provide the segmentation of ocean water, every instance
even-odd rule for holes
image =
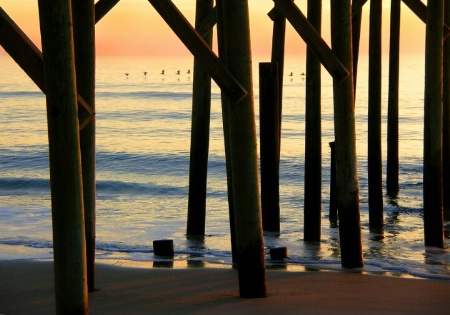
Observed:
[[[231,257],[220,92],[213,82],[207,202],[206,234],[204,238],[187,238],[185,234],[187,213],[193,59],[189,58],[178,59],[99,57],[97,61],[96,107],[97,135],[97,261],[117,259],[156,265],[158,258],[153,257],[152,240],[173,238],[175,247],[175,263],[214,266],[231,266]],[[423,56],[403,56],[401,60],[400,109],[400,191],[397,199],[393,200],[384,195],[385,224],[383,234],[371,233],[368,228],[367,149],[367,62],[363,59],[358,71],[358,88],[356,94],[357,146],[361,217],[365,266],[362,271],[409,276],[450,279],[450,222],[445,222],[446,249],[425,248],[423,238],[422,174],[423,136]],[[0,259],[52,259],[52,241],[45,97],[9,56],[0,55],[0,250]],[[284,268],[340,270],[339,232],[328,220],[330,155],[329,142],[333,140],[332,82],[327,72],[323,72],[322,126],[323,130],[322,217],[322,241],[318,243],[303,242],[303,214],[305,86],[303,57],[287,57],[285,67],[280,182],[281,233],[265,235],[265,247],[286,246],[290,257],[285,261]],[[262,58],[253,58],[256,124],[258,132],[258,62],[267,61]],[[383,137],[386,137],[387,71],[383,73]],[[385,173],[386,148],[384,139],[383,147]],[[268,258],[268,266],[279,265]]]

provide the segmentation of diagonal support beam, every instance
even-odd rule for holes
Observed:
[[[95,5],[95,23],[96,23],[102,19],[120,0],[99,0]]]
[[[217,7],[214,7],[209,14],[202,22],[198,28],[197,31],[202,38],[204,38],[210,33],[217,22]]]
[[[349,76],[349,72],[346,68],[336,56],[331,49],[321,37],[294,2],[291,0],[274,0],[276,8],[279,9],[306,43],[315,53],[317,57],[333,78],[342,81]]]
[[[352,14],[353,18],[356,14],[360,13],[363,7],[367,2],[369,0],[353,0],[352,3]]]
[[[159,0],[148,0],[169,26],[194,56],[196,58],[203,61],[212,78],[218,85],[231,99],[235,104],[240,102],[247,94],[247,92],[229,71],[219,58],[215,54],[176,7],[170,0],[163,1]]]
[[[426,23],[427,17],[427,5],[426,5],[420,0],[403,0],[403,3],[409,7],[411,11],[413,11],[419,19]],[[443,29],[444,35],[443,34],[445,40],[450,34],[450,27],[446,24],[444,24],[444,31]]]
[[[5,50],[33,81],[44,94],[46,93],[43,66],[43,57],[41,52],[19,27],[14,22],[0,6],[0,44]],[[86,103],[82,97],[78,94],[79,120],[80,125],[79,127],[81,131],[94,117],[94,112],[90,106]]]

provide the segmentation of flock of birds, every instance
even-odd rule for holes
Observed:
[[[178,75],[181,75],[181,71],[179,70],[176,70],[178,71],[174,74]],[[143,72],[144,76],[145,77],[146,77],[148,73],[149,72],[145,71]],[[163,75],[165,75],[165,70],[163,69],[160,74]],[[125,76],[128,78],[130,74],[131,73],[125,73]],[[191,72],[189,68],[186,73],[189,74],[191,74]]]
[[[145,77],[146,77],[148,73],[149,72],[145,71],[143,72],[144,76]],[[180,70],[177,70],[176,75],[181,75],[181,74]],[[165,75],[165,70],[163,69],[160,74],[163,75]],[[293,72],[290,72],[289,76],[292,77],[294,76]],[[189,68],[186,73],[189,74],[191,74],[191,72]],[[305,74],[303,71],[300,75],[303,77],[305,76]],[[125,74],[127,78],[129,77],[129,73],[125,73]]]

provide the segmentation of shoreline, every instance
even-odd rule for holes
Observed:
[[[442,280],[407,278],[369,274],[359,271],[315,271],[291,271],[267,270],[268,297],[263,299],[243,299],[239,297],[237,270],[230,268],[212,268],[208,267],[192,268],[150,268],[122,266],[118,260],[115,264],[98,262],[96,266],[96,291],[89,294],[90,314],[144,314],[160,312],[167,314],[267,314],[275,313],[284,314],[350,314],[364,313],[369,314],[381,313],[386,314],[447,314],[450,307],[450,281]],[[21,260],[2,260],[0,264],[0,314],[55,314],[53,275],[53,261]]]

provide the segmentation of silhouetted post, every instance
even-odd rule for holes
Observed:
[[[355,95],[356,95],[357,77],[358,64],[359,56],[360,38],[362,18],[362,9],[367,0],[352,0],[352,36],[353,58],[353,64],[354,86]]]
[[[382,1],[370,1],[369,59],[369,64],[368,119],[368,177],[369,199],[369,225],[371,229],[378,230],[382,229],[383,225],[383,206],[382,183],[382,161],[381,138],[381,89],[382,67]]]
[[[202,63],[202,61],[195,58],[194,62],[193,92],[192,107],[191,138],[190,158],[189,187],[187,230],[187,235],[205,235],[206,204],[207,178],[208,155],[209,147],[210,123],[211,97],[211,79],[207,70]],[[196,5],[196,11],[195,26],[197,30],[213,8],[213,0],[197,0]],[[213,32],[209,32],[203,38],[208,45],[212,46],[212,40]]]
[[[279,108],[277,64],[271,63],[259,63],[259,70],[260,98],[260,134],[261,188],[261,203],[263,230],[271,232],[280,232],[280,216],[279,193],[279,158],[280,146],[279,137],[280,133],[279,118],[280,111]]]
[[[443,147],[443,190],[444,192],[443,197],[444,219],[450,221],[450,88],[449,90],[450,82],[450,39],[448,35],[444,42],[444,55],[443,86],[445,87],[443,90]],[[445,0],[445,24],[450,25],[450,0]]]
[[[222,2],[222,27],[224,43],[225,62],[229,70],[246,90],[248,93],[238,104],[228,101],[229,129],[233,192],[236,235],[236,246],[240,293],[240,297],[266,297],[266,284],[264,250],[260,208],[256,143],[255,117],[253,99],[250,40],[248,2],[240,0],[227,0]]]
[[[399,157],[398,153],[399,149],[398,143],[399,139],[399,131],[398,127],[399,115],[399,54],[401,7],[401,0],[391,0],[390,34],[389,63],[389,75],[388,98],[387,137],[387,176],[386,181],[387,195],[393,198],[397,196],[399,189],[398,175],[399,171]]]
[[[359,194],[355,138],[355,121],[352,66],[351,9],[350,0],[336,0],[331,2],[331,38],[333,51],[350,73],[348,77],[342,81],[333,80],[334,94],[334,106],[336,169],[337,191],[337,203],[338,207],[340,240],[342,266],[348,268],[361,267],[363,265],[361,231],[360,226]]]
[[[226,162],[227,184],[228,201],[229,211],[230,237],[231,239],[232,259],[233,265],[237,267],[237,253],[235,221],[234,208],[233,187],[231,160],[231,149],[229,131],[229,100],[226,96],[225,92],[221,89],[222,118],[223,120],[224,140],[225,158]],[[226,64],[225,41],[223,17],[222,0],[216,0],[217,24],[218,50],[220,59]]]
[[[50,173],[52,213],[55,280],[56,308],[57,314],[87,314],[88,308],[86,269],[86,254],[85,241],[80,148],[77,112],[77,95],[73,49],[72,26],[70,1],[60,1],[38,0],[44,63],[44,73],[46,89],[47,112],[49,143]]]
[[[334,141],[329,143],[330,149],[331,149],[330,174],[330,195],[329,214],[329,218],[332,224],[335,223],[337,224],[338,215],[337,202],[337,198],[336,175],[336,168],[335,147],[335,143]]]
[[[305,168],[304,191],[304,241],[320,241],[321,235],[321,187],[322,175],[321,170],[322,152],[321,148],[322,144],[321,133],[321,63],[311,48],[307,46],[306,73],[306,105],[305,138]],[[308,20],[314,27],[319,35],[321,34],[321,26],[322,4],[322,0],[308,0]]]
[[[95,33],[94,0],[88,0],[86,1],[73,1],[72,6],[73,26],[75,57],[76,75],[78,92],[94,111],[95,107]],[[80,133],[80,143],[83,185],[83,193],[86,243],[88,291],[94,291],[95,277],[95,236],[96,208],[96,182],[95,175],[96,171],[95,136],[95,115]]]
[[[442,92],[443,88],[442,84],[443,74],[442,70],[443,52],[443,36],[444,4],[443,0],[428,1],[427,14],[425,68],[425,104],[424,127],[424,194],[423,200],[424,204],[424,223],[425,245],[428,246],[444,247],[442,189]]]
[[[268,14],[271,19],[274,22],[273,25],[272,50],[271,55],[271,62],[278,65],[278,82],[279,86],[278,90],[279,102],[279,128],[280,130],[279,141],[281,145],[281,129],[282,115],[283,93],[284,64],[285,46],[286,19],[282,13],[274,7]],[[278,157],[280,159],[280,152]]]

